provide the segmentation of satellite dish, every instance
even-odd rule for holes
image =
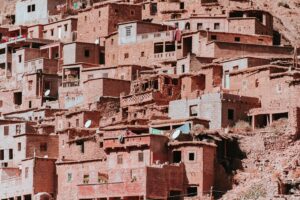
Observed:
[[[180,136],[181,132],[180,130],[176,130],[171,136],[172,139],[174,140],[178,138]]]
[[[92,122],[91,120],[87,120],[85,123],[85,128],[89,128],[91,126]]]
[[[45,91],[44,96],[47,96],[45,97],[49,96],[51,91],[49,89]]]

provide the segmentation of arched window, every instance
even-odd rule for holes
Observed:
[[[188,21],[185,26],[185,30],[190,30],[190,23]]]

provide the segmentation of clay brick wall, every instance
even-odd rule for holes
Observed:
[[[34,168],[33,185],[34,193],[45,192],[55,195],[56,191],[56,183],[57,185],[55,162],[57,160],[43,159],[39,158],[35,158],[34,161]]]
[[[121,22],[139,20],[141,19],[141,6],[137,5],[121,4],[108,4],[101,7],[95,7],[90,10],[78,13],[78,27],[81,27],[78,30],[78,41],[81,41],[94,43],[96,39],[103,38],[116,31],[117,31],[117,24]]]
[[[98,183],[98,173],[107,173],[106,166],[105,162],[97,161],[82,162],[78,161],[80,162],[66,163],[61,163],[57,164],[57,172],[58,182],[57,180],[58,186],[58,191],[57,200],[71,200],[78,199],[78,184],[82,184],[84,175],[89,175],[89,183]],[[70,179],[68,179],[68,176],[70,176]]]
[[[42,135],[27,135],[26,138],[26,157],[33,157],[35,153],[35,155],[41,157],[47,156],[50,158],[57,158],[58,156],[58,136],[50,135],[52,136]],[[47,144],[47,151],[43,151],[41,148],[41,144]]]

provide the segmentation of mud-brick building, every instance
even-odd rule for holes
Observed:
[[[167,136],[146,134],[138,135],[129,134],[122,137],[104,137],[103,143],[103,147],[107,155],[106,165],[107,167],[107,174],[102,175],[104,182],[87,184],[88,183],[78,184],[78,199],[94,198],[107,199],[166,199],[170,197],[177,197],[183,195],[188,196],[201,197],[205,195],[213,183],[214,178],[213,174],[215,154],[215,145],[201,142],[170,142]]]
[[[127,120],[140,119],[144,119],[159,118],[166,117],[167,113],[167,106],[170,100],[174,100],[180,98],[180,80],[177,76],[173,76],[162,74],[137,79],[131,83],[131,89],[130,94],[121,97],[120,103],[123,119]]]
[[[109,66],[125,65],[123,64],[129,65],[136,64],[144,66],[150,66],[166,61],[176,61],[176,58],[180,56],[177,53],[176,43],[174,37],[174,28],[170,26],[152,23],[141,21],[130,21],[118,24],[118,32],[113,33],[106,38],[105,47],[106,52],[105,59]]]
[[[33,25],[28,27],[28,38],[36,38],[52,40],[64,42],[69,42],[76,41],[77,31],[77,18],[66,18],[68,19],[64,19],[57,21],[45,24],[39,24]]]
[[[80,27],[77,32],[77,39],[78,41],[94,43],[96,42],[103,45],[104,39],[103,38],[118,30],[118,23],[136,20],[142,20],[142,13],[141,6],[132,4],[120,3],[109,3],[104,3],[95,4],[91,7],[83,10],[78,13],[78,27]]]
[[[182,99],[170,102],[169,107],[169,117],[172,119],[179,119],[193,117],[197,117],[208,120],[210,129],[220,129],[225,128],[229,126],[233,126],[237,121],[242,120],[248,120],[248,111],[253,108],[257,108],[261,106],[258,98],[229,94],[221,92],[217,93],[209,93],[201,95],[195,99]],[[177,109],[180,107],[182,109]]]

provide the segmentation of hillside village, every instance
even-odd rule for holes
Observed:
[[[299,31],[297,12],[300,16],[300,4],[283,1],[274,3],[248,0],[29,0],[5,1],[0,14],[0,200],[167,200],[256,199],[295,200],[300,199],[300,66]],[[286,23],[289,18],[292,24]]]

